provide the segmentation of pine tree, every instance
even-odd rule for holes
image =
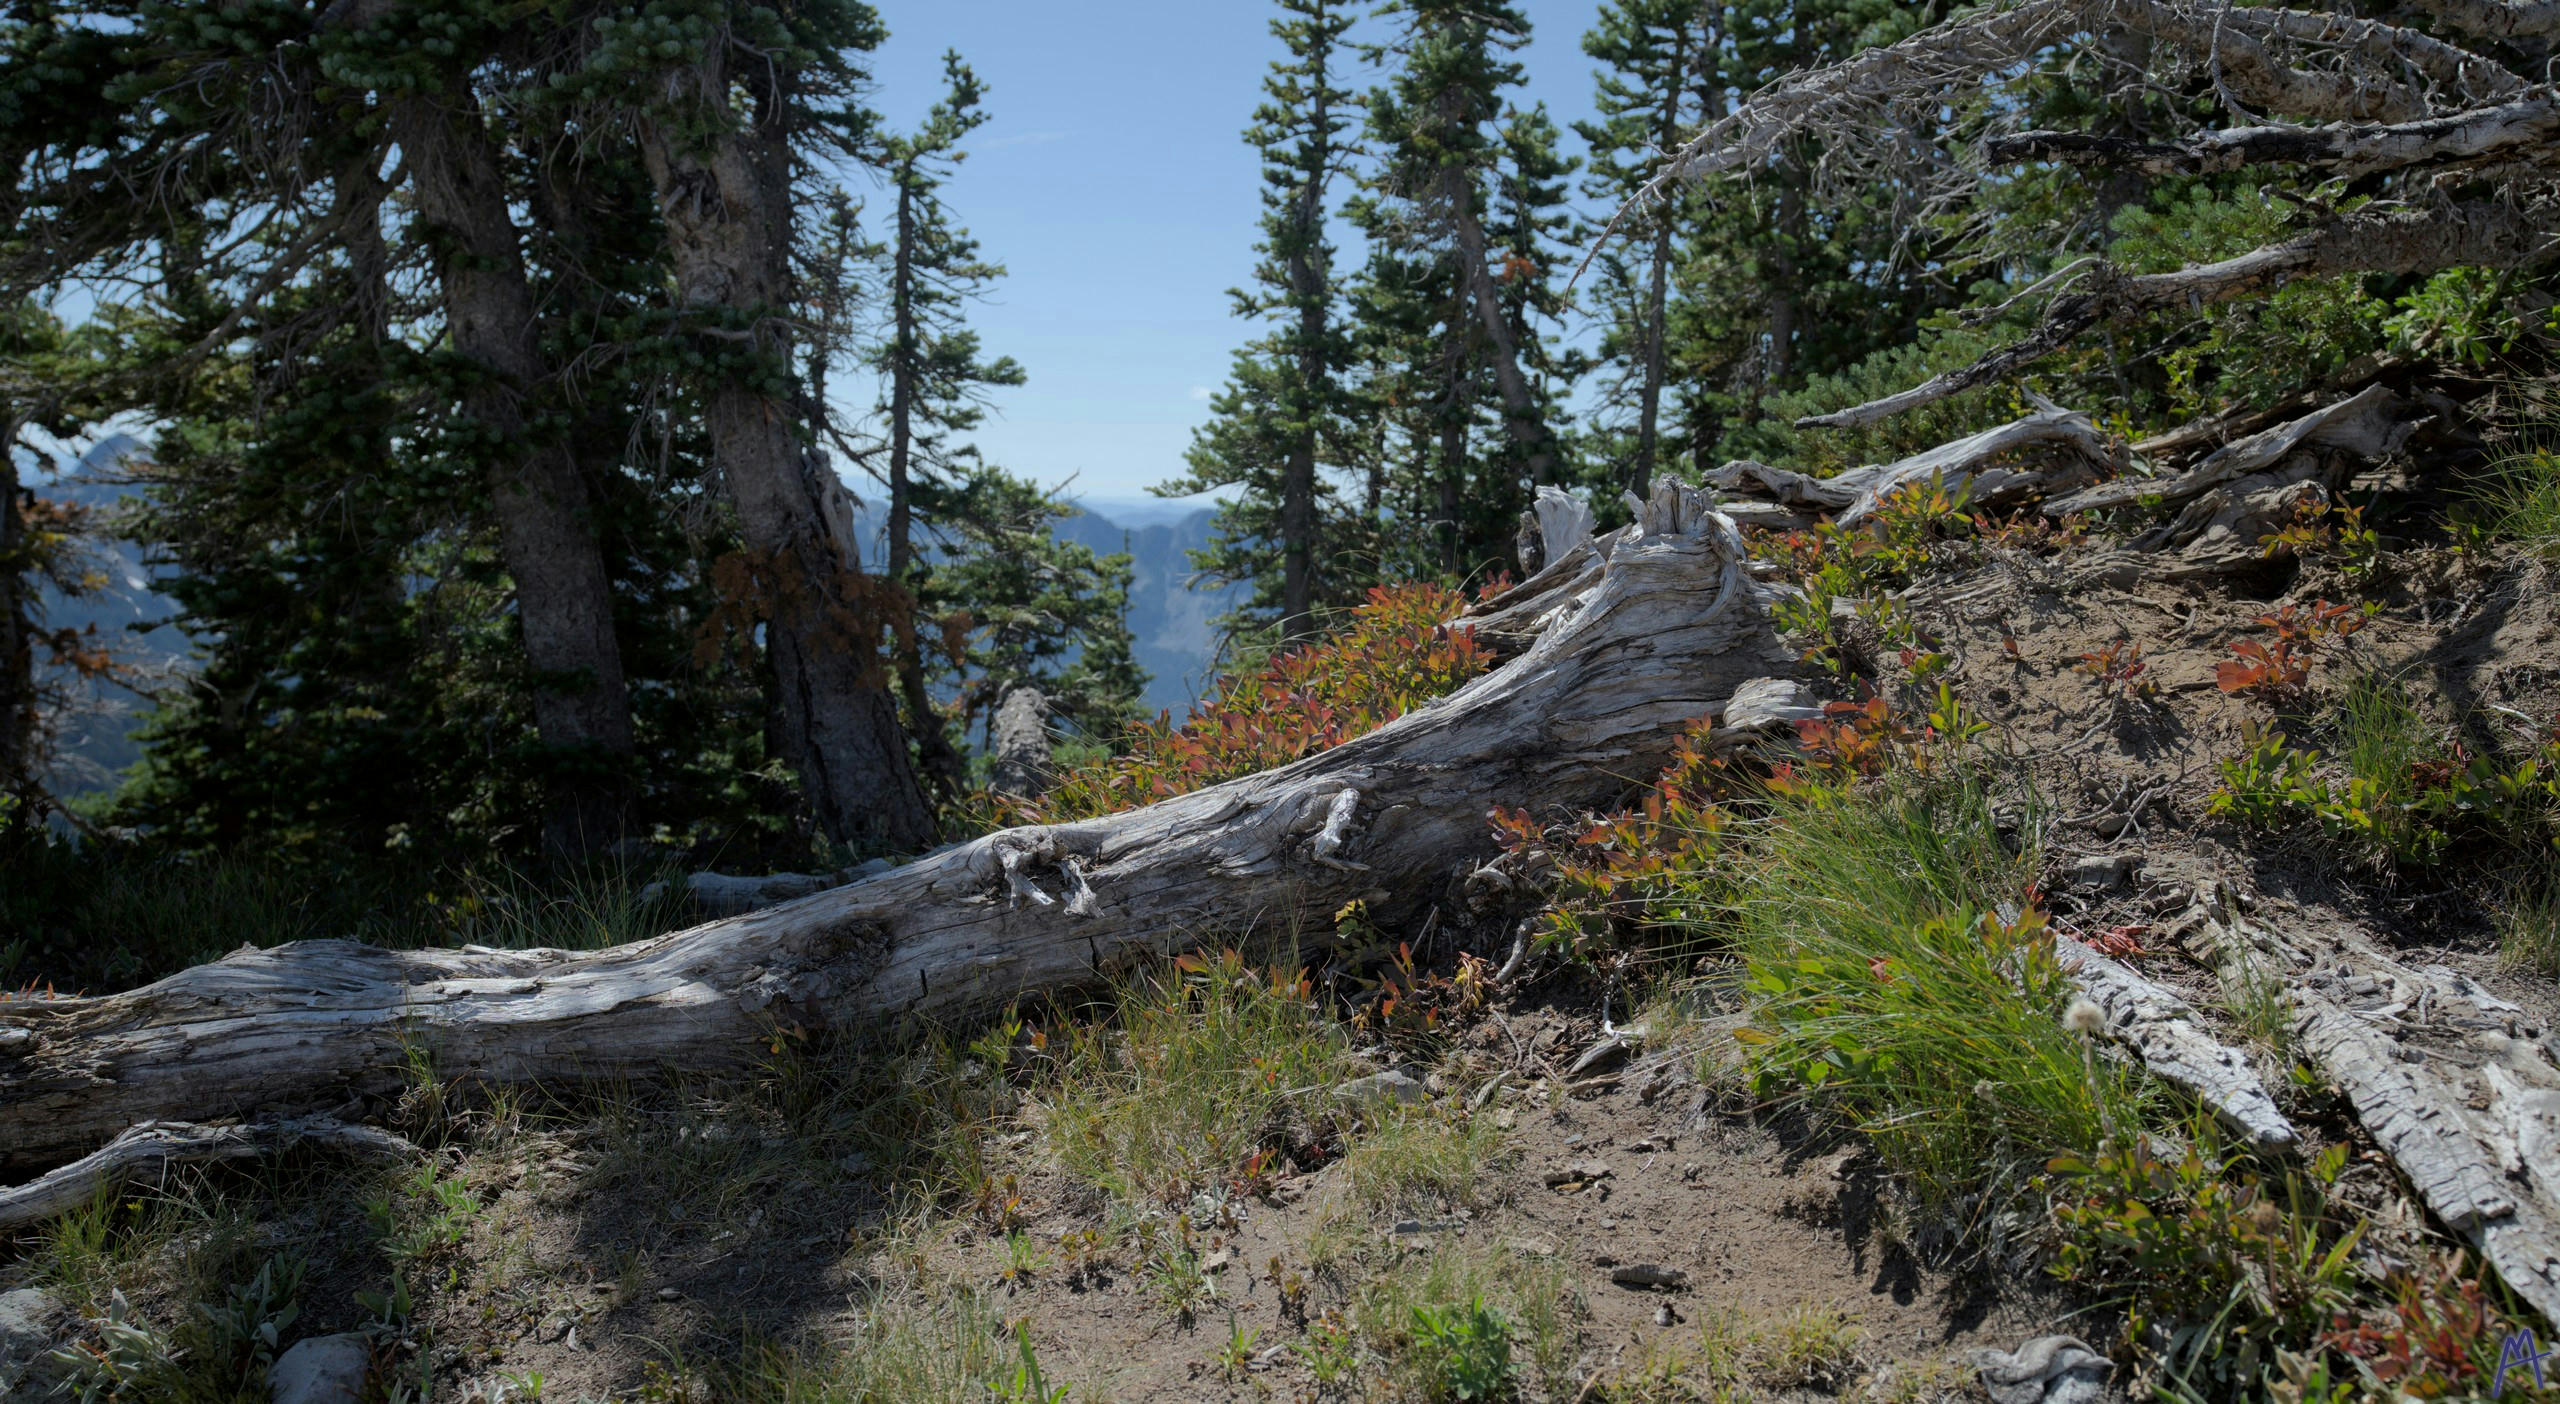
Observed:
[[[931,842],[936,819],[916,773],[879,650],[880,629],[899,625],[894,596],[862,571],[834,472],[818,453],[819,413],[796,374],[793,327],[803,203],[824,204],[804,178],[852,157],[876,121],[858,99],[866,76],[856,60],[883,37],[877,14],[858,0],[822,0],[780,9],[737,0],[658,0],[619,6],[583,28],[579,67],[557,74],[558,86],[587,94],[598,120],[632,132],[665,218],[674,315],[688,334],[712,465],[736,518],[739,546],[715,572],[740,635],[760,624],[775,710],[775,738],[828,837],[845,845],[913,850]]]
[[[1724,5],[1719,0],[1609,0],[1581,44],[1585,53],[1605,66],[1595,74],[1598,120],[1575,124],[1590,149],[1591,174],[1583,190],[1609,210],[1625,207],[1657,172],[1659,159],[1720,110]],[[1634,428],[1614,484],[1645,498],[1662,459],[1662,400],[1668,372],[1670,297],[1678,231],[1700,213],[1700,203],[1683,188],[1655,206],[1634,211],[1636,221],[1596,259],[1595,299],[1609,316],[1600,355],[1616,368],[1603,399],[1610,408],[1633,416]]]
[[[1258,589],[1246,617],[1275,618],[1281,638],[1294,640],[1314,632],[1318,607],[1341,597],[1326,581],[1327,500],[1332,492],[1318,465],[1344,433],[1345,380],[1354,352],[1339,315],[1333,248],[1326,235],[1333,182],[1354,152],[1345,134],[1356,119],[1355,96],[1341,77],[1352,14],[1343,0],[1281,0],[1270,31],[1287,49],[1263,82],[1265,98],[1243,136],[1263,155],[1264,211],[1254,287],[1233,291],[1238,316],[1269,320],[1270,331],[1239,350],[1230,378],[1188,456],[1191,473],[1160,490],[1175,496],[1237,486],[1242,497],[1219,516],[1217,542],[1198,562],[1217,577],[1255,580]]]
[[[1022,384],[1024,373],[1010,357],[985,358],[978,335],[965,324],[964,307],[1004,273],[1002,266],[980,258],[977,241],[952,219],[940,189],[965,156],[961,142],[984,121],[983,87],[956,52],[945,54],[946,95],[914,133],[886,139],[875,159],[889,183],[895,206],[887,247],[888,334],[874,357],[886,396],[887,576],[913,602],[897,610],[893,656],[926,775],[948,794],[964,783],[963,760],[931,698],[921,636],[931,571],[918,549],[917,519],[938,517],[974,449],[954,441],[983,421],[985,396],[993,388]]]
[[[1031,483],[989,466],[972,472],[945,503],[941,524],[949,545],[928,579],[927,607],[947,621],[943,655],[956,680],[963,727],[987,728],[1006,694],[1019,686],[1035,686],[1046,696],[1053,714],[1068,719],[1086,736],[1107,743],[1133,719],[1148,676],[1137,664],[1126,615],[1134,561],[1127,552],[1098,555],[1090,546],[1058,540],[1053,528],[1079,511]]]
[[[1374,55],[1397,64],[1386,85],[1372,92],[1368,126],[1382,162],[1375,182],[1401,209],[1401,217],[1387,227],[1405,248],[1433,248],[1448,261],[1462,301],[1448,330],[1454,342],[1466,320],[1481,344],[1464,357],[1469,366],[1488,372],[1495,386],[1516,487],[1502,495],[1517,502],[1527,484],[1556,481],[1561,459],[1520,337],[1504,307],[1503,276],[1535,268],[1535,250],[1494,250],[1485,227],[1494,184],[1507,152],[1499,125],[1504,115],[1502,94],[1524,82],[1525,72],[1513,55],[1528,42],[1529,26],[1515,6],[1456,0],[1392,0],[1379,13],[1401,17],[1399,37]],[[1443,433],[1452,435],[1464,426],[1453,412],[1443,416]]]

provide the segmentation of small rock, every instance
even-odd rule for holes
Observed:
[[[1498,1129],[1505,1130],[1510,1130],[1515,1128],[1517,1124],[1517,1115],[1511,1108],[1502,1108],[1497,1111],[1495,1117],[1495,1123]]]
[[[59,1331],[71,1322],[71,1313],[51,1294],[40,1289],[27,1288],[0,1293],[0,1359],[29,1359],[50,1349]]]
[[[1684,1181],[1694,1181],[1700,1178],[1703,1173],[1704,1166],[1697,1162],[1684,1162],[1679,1169],[1679,1176]]]
[[[1339,1100],[1366,1108],[1388,1105],[1413,1105],[1424,1101],[1427,1094],[1423,1083],[1401,1069],[1390,1069],[1346,1082],[1334,1088],[1334,1096]]]
[[[1687,1286],[1688,1276],[1685,1270],[1654,1264],[1637,1263],[1620,1265],[1611,1271],[1611,1281],[1617,1285],[1639,1290],[1676,1290]]]
[[[1412,1235],[1452,1231],[1462,1226],[1462,1221],[1455,1218],[1425,1219],[1406,1219],[1397,1221],[1390,1230],[1391,1235]]]
[[[1668,1148],[1667,1143],[1659,1141],[1655,1138],[1648,1137],[1640,1139],[1627,1145],[1625,1149],[1630,1153],[1647,1154]]]
[[[45,1398],[57,1380],[58,1370],[47,1358],[59,1340],[76,1324],[73,1315],[49,1292],[30,1288],[0,1293],[0,1399]]]
[[[666,1287],[658,1290],[655,1295],[656,1300],[663,1302],[673,1302],[681,1300],[683,1295],[679,1290],[672,1287]]]
[[[2110,854],[2083,857],[2072,864],[2067,871],[2067,881],[2073,887],[2086,890],[2106,890],[2121,884],[2139,863],[2139,856],[2134,854]]]
[[[1668,1327],[1679,1323],[1681,1318],[1669,1301],[1665,1300],[1658,1304],[1654,1314],[1654,1321],[1659,1326]]]
[[[371,1347],[360,1333],[344,1333],[301,1340],[278,1356],[268,1375],[272,1404],[357,1404],[364,1398],[371,1362]]]
[[[1222,1248],[1214,1251],[1201,1261],[1201,1270],[1205,1273],[1222,1272],[1234,1262],[1234,1254],[1231,1250]]]
[[[1612,1171],[1606,1163],[1596,1160],[1574,1161],[1545,1174],[1545,1183],[1553,1189],[1579,1185],[1611,1177]]]
[[[2104,1382],[2112,1367],[2111,1362],[2074,1336],[2056,1335],[2031,1339],[2013,1353],[1984,1349],[1971,1352],[1985,1391],[1996,1404],[2093,1404],[2104,1395]]]

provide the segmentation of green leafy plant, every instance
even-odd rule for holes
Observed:
[[[1048,1382],[1029,1337],[1026,1323],[1016,1322],[1014,1327],[1017,1349],[1017,1360],[1013,1374],[990,1388],[997,1398],[1009,1404],[1062,1404],[1071,1394],[1070,1385],[1052,1385]]]
[[[2319,753],[2292,747],[2283,731],[2244,722],[2244,739],[2249,747],[2241,757],[2218,762],[2223,781],[2207,801],[2208,812],[2254,828],[2272,828],[2327,800],[2327,789],[2315,774]]]
[[[2308,1347],[2357,1295],[2358,1273],[2353,1260],[2364,1226],[2329,1223],[2322,1209],[2348,1158],[2343,1143],[2325,1148],[2300,1172],[2285,1171],[2270,1179],[2253,1172],[2242,1154],[2221,1152],[2211,1123],[2198,1122],[2182,1150],[2163,1156],[2142,1138],[2112,1139],[2091,1157],[2057,1157],[2048,1168],[2061,1242],[2050,1270],[2059,1278],[2124,1297],[2136,1338],[2154,1323],[2165,1333],[2164,1374],[2212,1394],[2254,1391],[2277,1346]]]
[[[1416,1304],[1410,1309],[1416,1346],[1427,1356],[1426,1374],[1434,1381],[1433,1397],[1461,1400],[1489,1400],[1507,1395],[1512,1385],[1511,1334],[1509,1324],[1478,1297],[1462,1305]]]

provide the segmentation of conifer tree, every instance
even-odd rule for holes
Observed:
[[[887,577],[909,596],[894,622],[894,656],[904,700],[926,775],[948,793],[964,781],[962,760],[931,697],[921,637],[929,567],[918,550],[917,517],[937,517],[974,449],[954,440],[982,423],[988,390],[1024,383],[1023,370],[1009,357],[986,358],[978,334],[964,323],[964,306],[1004,274],[1003,266],[981,259],[976,239],[954,221],[939,191],[965,155],[961,142],[985,120],[982,85],[956,52],[945,54],[946,94],[915,132],[886,138],[876,158],[895,203],[886,249],[888,332],[875,357],[886,399]]]
[[[1536,267],[1534,250],[1493,248],[1486,225],[1491,189],[1507,153],[1500,129],[1504,93],[1525,81],[1524,69],[1513,55],[1528,43],[1529,25],[1516,6],[1459,0],[1391,0],[1379,13],[1398,18],[1399,36],[1374,54],[1396,65],[1387,82],[1370,95],[1369,127],[1382,163],[1375,182],[1402,209],[1392,234],[1408,248],[1434,248],[1448,261],[1480,348],[1466,359],[1489,374],[1494,384],[1514,475],[1521,485],[1556,481],[1560,458],[1523,345],[1504,304],[1503,275]],[[1448,415],[1444,433],[1462,427],[1456,415]],[[1505,498],[1524,497],[1516,486]]]
[[[1257,582],[1252,607],[1275,615],[1282,639],[1297,639],[1314,631],[1319,606],[1340,596],[1326,581],[1327,500],[1332,493],[1318,466],[1342,436],[1352,340],[1339,315],[1333,248],[1326,234],[1334,183],[1355,151],[1346,134],[1357,118],[1356,98],[1343,79],[1352,12],[1345,0],[1281,0],[1269,30],[1287,48],[1263,82],[1265,98],[1243,136],[1263,156],[1263,215],[1254,286],[1232,292],[1238,316],[1267,320],[1270,330],[1238,351],[1230,377],[1187,458],[1192,472],[1161,490],[1178,496],[1233,485],[1243,496],[1220,514],[1217,543],[1200,562],[1216,576]]]
[[[1582,41],[1583,52],[1604,65],[1595,75],[1597,120],[1575,124],[1590,149],[1591,174],[1583,190],[1609,210],[1625,207],[1655,174],[1661,157],[1722,107],[1722,0],[1609,0]],[[1632,410],[1635,427],[1614,484],[1646,498],[1662,455],[1662,399],[1667,379],[1670,300],[1678,232],[1700,209],[1685,190],[1634,213],[1639,222],[1602,251],[1597,261],[1596,298],[1609,317],[1600,355],[1615,366],[1607,399]]]
[[[897,624],[895,596],[862,571],[832,470],[817,451],[818,413],[796,376],[791,311],[799,292],[794,269],[807,176],[852,156],[875,122],[858,97],[866,76],[856,60],[883,37],[877,14],[859,0],[827,0],[781,9],[735,0],[655,0],[594,17],[580,68],[560,78],[590,94],[599,119],[632,130],[665,219],[674,307],[703,371],[697,378],[710,459],[736,517],[740,548],[721,564],[722,591],[741,627],[761,622],[779,742],[827,836],[846,845],[914,850],[937,831],[878,651],[881,628]]]
[[[941,524],[949,552],[928,577],[926,605],[948,621],[943,651],[955,679],[964,727],[988,728],[1003,698],[1017,686],[1035,686],[1045,695],[1053,715],[1067,717],[1085,736],[1107,743],[1133,718],[1148,676],[1137,663],[1126,615],[1134,561],[1127,551],[1099,555],[1088,545],[1058,540],[1054,528],[1079,510],[1023,479],[988,466],[972,472],[946,500]]]

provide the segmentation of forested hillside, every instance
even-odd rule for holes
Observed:
[[[929,95],[893,88],[897,0],[238,0],[72,5],[0,2],[0,298],[0,1175],[0,1394],[97,1400],[1993,1399],[2497,1399],[2538,1389],[2560,1293],[2560,7],[2544,0],[1592,0],[1560,37],[1511,0],[1234,0],[1269,61],[1240,138],[1261,193],[1226,373],[1161,497],[1216,505],[1126,530],[980,451],[990,415],[1043,373],[979,331],[1009,253],[973,237],[960,174],[1005,98],[953,51]],[[1530,98],[1561,39],[1590,83],[1586,116]]]

